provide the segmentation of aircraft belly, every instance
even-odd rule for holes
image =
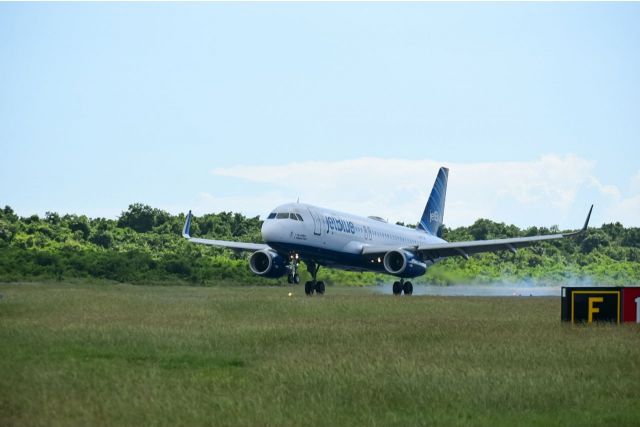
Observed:
[[[382,263],[374,263],[357,253],[344,252],[328,248],[305,244],[284,242],[267,242],[267,244],[282,254],[288,254],[292,252],[298,253],[302,259],[312,260],[324,266],[351,271],[368,271],[385,272]]]

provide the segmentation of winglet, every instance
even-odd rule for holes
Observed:
[[[583,232],[587,230],[588,225],[593,208],[593,203],[591,206],[588,214],[583,227],[580,231]]]
[[[592,204],[589,211],[584,224],[583,226],[579,231],[568,233],[563,234],[564,237],[575,237],[582,234],[586,232],[589,224],[590,218],[594,205]]]
[[[190,229],[192,217],[192,214],[191,209],[188,213],[183,230],[182,235],[184,238],[189,239],[191,238],[190,234]]]

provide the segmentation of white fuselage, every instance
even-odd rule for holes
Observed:
[[[301,203],[293,203],[278,206],[264,222],[261,231],[264,242],[280,252],[298,253],[305,257],[312,258],[320,263],[356,270],[379,270],[379,268],[370,268],[361,255],[365,246],[394,248],[398,249],[445,242],[444,241],[423,231],[388,223],[382,220],[359,216]],[[299,214],[303,221],[297,219]]]

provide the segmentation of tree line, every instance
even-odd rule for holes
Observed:
[[[248,255],[217,248],[191,244],[180,236],[185,219],[183,214],[175,215],[144,204],[137,203],[129,206],[116,220],[50,212],[43,216],[20,217],[8,206],[0,210],[0,281],[59,280],[74,278],[111,280],[130,283],[241,284],[253,285],[286,283],[286,279],[264,279],[251,273],[247,261]],[[636,284],[640,282],[640,228],[623,227],[619,222],[588,229],[588,233],[577,238],[545,242],[531,248],[518,250],[516,254],[505,252],[490,253],[473,256],[468,260],[457,257],[447,259],[430,268],[425,276],[415,281],[439,284],[533,281],[552,284],[579,283]],[[260,242],[262,221],[257,217],[250,218],[238,213],[221,212],[193,218],[191,229],[193,235],[217,239]],[[442,237],[449,241],[473,240],[529,236],[560,232],[556,227],[531,227],[524,229],[480,218],[471,227],[441,228]],[[329,284],[364,285],[380,283],[391,280],[388,276],[370,273],[354,273],[325,269],[321,273],[323,280]],[[309,278],[303,266],[301,273],[303,282]]]

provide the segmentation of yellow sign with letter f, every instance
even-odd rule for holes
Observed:
[[[595,303],[602,303],[604,299],[602,298],[604,297],[589,297],[588,300],[588,323],[592,323],[593,319],[593,314],[601,312],[599,308],[594,306]]]

